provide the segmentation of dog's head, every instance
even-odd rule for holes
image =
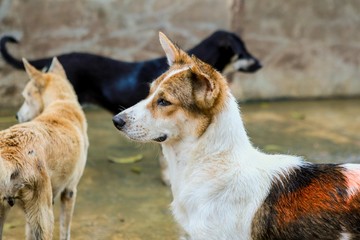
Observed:
[[[69,91],[74,91],[65,88],[70,88],[66,86],[66,75],[64,70],[62,66],[56,58],[54,58],[48,72],[44,73],[38,70],[32,66],[29,62],[24,59],[23,60],[24,65],[27,73],[30,79],[22,93],[25,100],[18,112],[16,116],[19,122],[24,122],[29,121],[33,119],[39,115],[44,109],[48,105],[57,98],[64,97],[64,94]]]
[[[168,71],[163,74],[152,83],[148,97],[132,107],[114,116],[113,121],[116,127],[131,139],[138,141],[146,141],[166,142],[175,141],[187,137],[192,137],[196,138],[202,135],[212,121],[214,117],[224,105],[228,88],[227,83],[223,76],[212,67],[193,56],[191,57],[172,43],[164,34],[160,33],[160,42],[166,54],[170,68]]]
[[[222,31],[218,31],[214,34],[214,38],[218,40],[218,45],[221,49],[221,51],[228,52],[230,56],[232,56],[230,63],[226,64],[224,63],[225,67],[222,71],[224,74],[237,71],[248,73],[253,73],[260,69],[262,66],[259,60],[250,54],[246,47],[245,43],[235,34],[230,32]],[[221,61],[221,59],[218,60]]]

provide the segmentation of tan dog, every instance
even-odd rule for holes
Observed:
[[[24,210],[27,224],[26,229],[27,239],[52,239],[53,225],[54,221],[52,205],[54,198],[60,194],[61,204],[60,229],[60,239],[70,239],[70,227],[76,196],[78,183],[82,175],[86,162],[88,145],[87,124],[84,114],[77,100],[76,94],[67,79],[63,68],[55,57],[48,73],[43,73],[37,70],[24,59],[24,64],[30,79],[23,92],[25,100],[16,117],[21,123],[0,132],[0,222],[1,238],[4,221],[10,207],[17,203]]]

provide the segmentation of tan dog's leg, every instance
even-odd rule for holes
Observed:
[[[61,202],[60,223],[60,240],[69,240],[70,238],[70,227],[76,199],[76,192],[77,192],[76,188],[72,188],[74,189],[65,189],[61,194]]]
[[[26,227],[26,239],[28,240],[32,239],[41,240],[48,240],[52,239],[53,228],[54,224],[53,208],[52,203],[52,192],[51,187],[50,180],[44,177],[41,181],[45,184],[42,186],[37,186],[36,192],[27,194],[26,192],[25,195],[27,195],[27,199],[23,202],[22,207],[24,210],[27,224]]]
[[[168,186],[170,186],[170,179],[168,165],[167,161],[164,156],[162,152],[159,155],[159,160],[161,172],[161,178],[164,184]]]
[[[5,204],[7,203],[3,203],[6,205],[1,204],[0,207],[0,240],[2,239],[3,229],[4,224],[7,216],[8,211],[9,213],[10,208],[11,207]]]

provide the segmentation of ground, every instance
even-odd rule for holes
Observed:
[[[128,141],[113,127],[110,113],[96,107],[86,107],[85,111],[88,119],[89,129],[90,146],[87,164],[83,177],[79,185],[77,202],[72,225],[72,239],[79,240],[86,239],[139,240],[137,239],[156,240],[160,239],[173,240],[178,239],[178,232],[169,210],[169,205],[172,199],[170,189],[161,183],[159,165],[157,159],[160,148],[155,144],[141,144]],[[277,152],[303,156],[311,162],[349,162],[360,163],[360,99],[348,100],[326,100],[320,101],[253,103],[241,104],[241,109],[244,120],[245,126],[253,144],[263,151],[272,153]],[[4,239],[24,239],[25,225],[22,212],[15,207],[11,212],[5,226]],[[14,117],[16,109],[2,109],[0,111],[0,130],[16,123]],[[55,204],[56,225],[53,239],[58,239],[59,231],[58,225],[59,207],[58,199]],[[112,163],[110,159],[120,162],[126,163]]]

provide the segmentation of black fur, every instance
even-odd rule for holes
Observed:
[[[118,113],[121,107],[124,108],[130,107],[146,97],[148,93],[150,83],[167,70],[168,66],[165,57],[145,61],[135,62],[126,62],[92,54],[74,52],[57,56],[64,68],[69,79],[73,85],[79,99],[80,103],[91,103],[99,105],[113,113]],[[214,66],[217,70],[222,71],[231,61],[235,55],[240,59],[251,59],[255,62],[246,69],[239,69],[239,71],[246,72],[254,72],[261,68],[260,62],[248,52],[243,42],[238,36],[233,33],[224,31],[217,31],[189,50],[189,54],[193,54],[202,60]],[[1,53],[5,61],[14,67],[20,69],[24,69],[22,62],[9,54],[5,46],[7,42],[17,43],[16,39],[10,36],[5,36],[0,40]],[[28,61],[39,70],[50,66],[52,57],[41,59]]]
[[[352,235],[352,239],[360,239],[360,220],[359,201],[357,196],[351,203],[347,202],[346,180],[342,172],[342,167],[338,165],[312,165],[310,164],[298,169],[294,169],[291,174],[279,180],[274,182],[269,194],[264,203],[255,216],[253,223],[252,238],[262,240],[289,240],[312,239],[331,240],[340,238],[342,232],[346,232]],[[287,217],[291,214],[291,221]],[[301,191],[308,188],[309,192],[305,191]]]

